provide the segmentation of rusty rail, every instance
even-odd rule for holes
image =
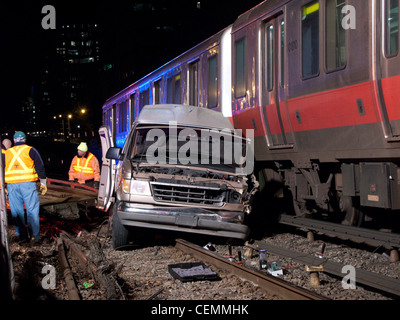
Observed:
[[[220,268],[231,272],[239,277],[252,282],[258,285],[268,292],[271,292],[287,300],[328,300],[327,298],[314,293],[286,282],[283,280],[272,276],[266,275],[254,270],[246,268],[238,264],[231,262],[225,258],[194,244],[188,242],[184,240],[178,239],[175,245],[176,248],[195,257],[196,258]]]

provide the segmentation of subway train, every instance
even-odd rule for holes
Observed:
[[[343,224],[358,226],[364,221],[388,214],[398,216],[400,207],[400,83],[399,26],[399,0],[267,0],[238,17],[231,25],[109,98],[103,106],[103,124],[110,126],[116,145],[122,146],[131,125],[146,104],[185,104],[216,110],[231,120],[236,129],[253,129],[256,170],[265,199],[289,199],[294,215],[312,217],[318,215]]]

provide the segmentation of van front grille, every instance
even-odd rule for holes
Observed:
[[[164,202],[186,204],[195,204],[212,206],[217,207],[221,207],[223,204],[224,196],[224,192],[219,188],[215,187],[197,186],[178,184],[174,184],[158,182],[151,182],[151,186],[154,200],[158,202]]]

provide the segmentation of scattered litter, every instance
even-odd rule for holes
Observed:
[[[323,258],[326,246],[326,245],[324,242],[321,247],[320,253],[319,253],[316,255],[317,257],[322,259]]]
[[[216,280],[220,280],[217,274],[209,268],[204,265],[204,263],[198,262],[194,263],[182,263],[178,264],[168,265],[168,272],[172,275],[174,279],[178,279],[183,282],[198,281],[202,281],[207,280],[211,281]]]
[[[83,285],[84,288],[87,289],[88,289],[94,286],[94,283],[88,282],[84,282]]]
[[[272,263],[268,263],[268,267],[267,272],[276,277],[280,275],[283,275],[282,264],[279,262],[270,262]]]
[[[208,244],[203,247],[205,249],[211,251],[216,251],[216,249],[212,244],[210,241]]]
[[[268,264],[266,258],[266,250],[259,250],[259,260],[260,260],[259,262],[260,270],[264,270],[268,268]]]
[[[382,255],[382,257],[387,258],[385,259],[390,259],[390,255],[388,255],[385,251]]]

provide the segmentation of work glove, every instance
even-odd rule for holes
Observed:
[[[40,179],[40,186],[39,190],[41,194],[41,195],[45,195],[47,192],[47,179]]]

